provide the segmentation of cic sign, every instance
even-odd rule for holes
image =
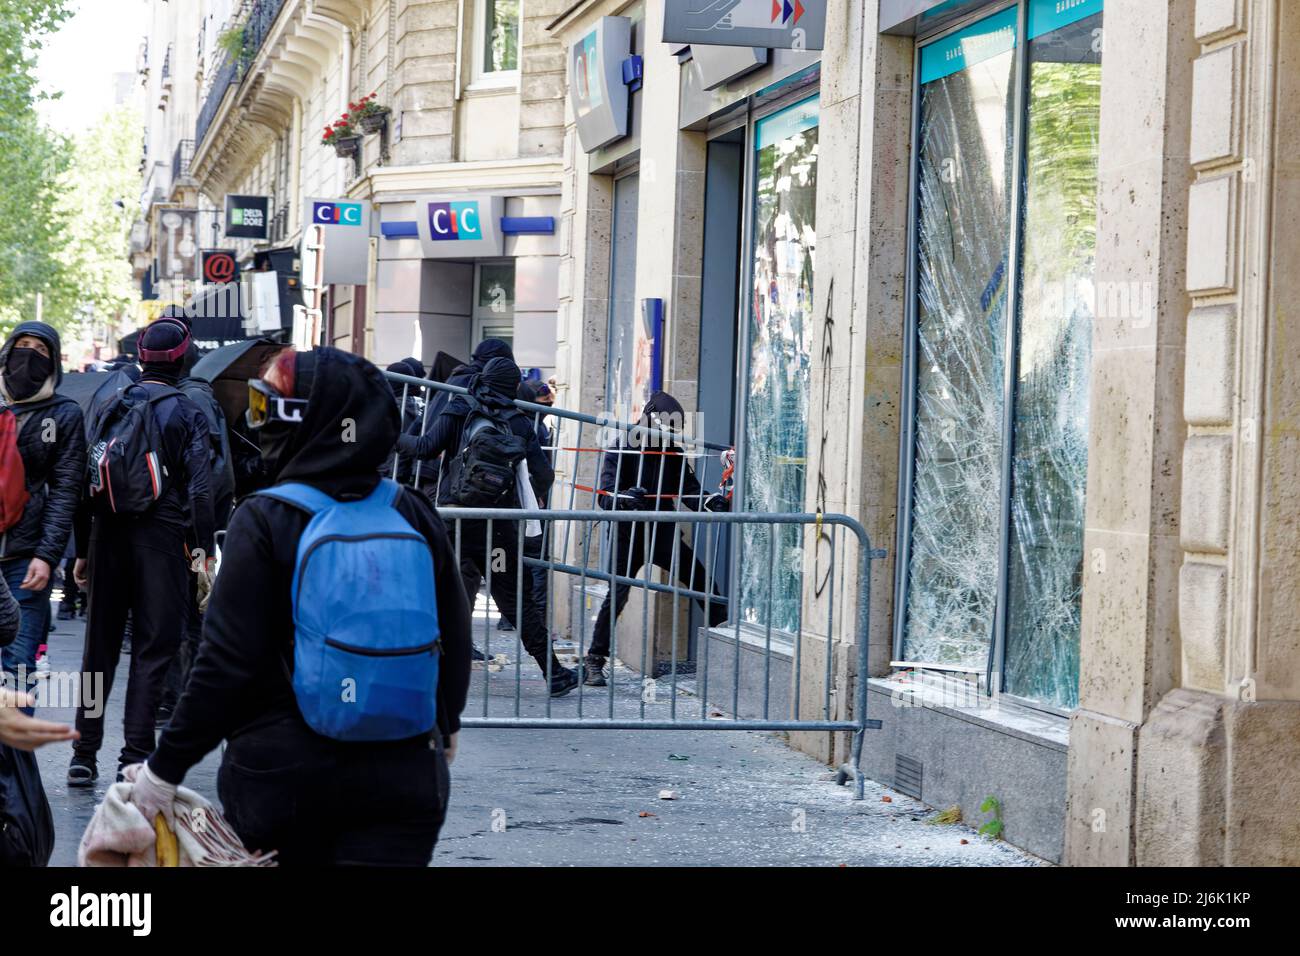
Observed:
[[[368,279],[371,229],[371,207],[370,202],[308,197],[304,202],[303,222],[311,226],[321,226],[324,234],[324,251],[323,280],[325,284],[365,285]],[[304,241],[313,231],[308,227],[304,232]]]
[[[504,252],[504,239],[499,223],[504,212],[504,197],[481,195],[439,196],[430,195],[417,200],[417,225],[425,258],[450,259],[502,256]]]
[[[593,30],[573,45],[570,51],[571,84],[570,97],[582,149],[589,153],[627,135],[629,128],[629,91],[623,80],[623,62],[631,53],[631,19],[624,17],[607,16],[600,19]]]

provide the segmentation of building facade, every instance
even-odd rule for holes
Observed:
[[[805,654],[832,658],[837,707],[849,708],[855,680],[869,680],[868,775],[978,821],[1001,818],[1006,838],[1050,860],[1080,864],[1297,863],[1300,828],[1285,810],[1300,789],[1294,396],[1297,346],[1286,319],[1290,124],[1284,111],[1298,16],[1279,0],[878,0],[771,6],[772,23],[825,10],[822,49],[686,43],[666,21],[690,4],[579,0],[546,25],[566,51],[570,89],[561,204],[557,364],[564,406],[631,417],[656,383],[701,417],[703,435],[737,447],[737,501],[748,511],[842,512],[857,518],[889,556],[873,565],[869,675],[853,674],[852,628],[817,633],[827,596],[807,564],[812,538],[732,539],[732,548],[776,552],[783,573],[770,596],[742,573],[729,581],[733,617],[801,635]],[[596,78],[610,55],[626,62],[612,126],[606,101],[618,78]],[[844,741],[795,733],[794,744],[831,759]],[[851,622],[859,595],[841,587],[836,621]],[[803,668],[804,699],[816,698],[822,667]],[[649,337],[662,364],[646,376],[640,360]],[[728,629],[695,642],[746,642]],[[756,11],[731,3],[729,28]],[[656,636],[652,659],[675,651]],[[647,321],[662,302],[662,327]]]
[[[207,0],[180,5],[157,1],[149,48],[156,59],[163,38],[187,80],[161,109],[166,132],[151,139],[147,167],[170,181],[170,191],[147,183],[138,260],[154,267],[160,296],[202,306],[215,291],[197,263],[182,261],[177,277],[158,258],[167,247],[149,213],[169,204],[195,211],[194,246],[233,252],[242,271],[277,273],[279,314],[246,279],[240,292],[247,334],[293,335],[292,306],[302,301],[302,241],[324,210],[358,209],[356,237],[325,231],[326,280],[315,341],[348,348],[384,364],[412,354],[430,365],[439,352],[464,359],[483,336],[511,338],[521,365],[549,375],[554,369],[557,245],[553,225],[559,202],[564,88],[562,52],[540,26],[559,4],[514,0]],[[494,217],[491,240],[467,246],[421,238],[418,226],[440,204],[470,202]],[[251,198],[264,235],[228,234],[227,204],[230,196]],[[386,113],[371,133],[353,125],[328,141],[325,132],[350,116],[367,96]],[[164,176],[162,153],[172,148],[185,174]]]

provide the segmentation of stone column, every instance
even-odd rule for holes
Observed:
[[[1300,209],[1300,126],[1288,105],[1299,91],[1300,12],[1283,0],[1197,0],[1195,28],[1201,51],[1195,63],[1190,160],[1197,178],[1190,190],[1187,286],[1194,299],[1187,320],[1187,385],[1183,410],[1189,433],[1183,460],[1181,567],[1178,608],[1182,639],[1182,687],[1163,700],[1140,735],[1136,856],[1142,865],[1294,865],[1300,861],[1300,822],[1293,809],[1300,781],[1300,541],[1296,523],[1300,484],[1300,432],[1294,410],[1300,406],[1300,342],[1291,306],[1300,290],[1294,267],[1300,246],[1293,224]]]
[[[1071,719],[1064,861],[1082,865],[1130,865],[1134,860],[1134,797],[1137,763],[1137,732],[1158,700],[1175,685],[1178,663],[1177,587],[1180,556],[1178,500],[1185,428],[1179,406],[1183,390],[1186,236],[1191,65],[1195,52],[1192,0],[1160,0],[1153,2],[1107,4],[1104,21],[1096,274],[1097,301],[1093,332],[1089,455],[1081,632],[1080,705]]]

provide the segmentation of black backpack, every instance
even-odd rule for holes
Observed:
[[[508,424],[472,399],[466,398],[471,410],[462,426],[460,451],[449,461],[447,481],[447,504],[465,507],[500,507],[506,505],[515,491],[518,463],[526,457],[527,443],[510,430]]]
[[[52,814],[43,786],[34,753],[18,750],[0,743],[0,868],[17,867],[45,867],[53,851],[55,836]]]
[[[88,454],[89,485],[91,494],[105,497],[112,512],[120,514],[145,514],[169,486],[161,431],[153,405],[167,397],[183,397],[181,392],[169,387],[154,393],[137,384],[122,390],[115,405],[107,411],[90,446]]]

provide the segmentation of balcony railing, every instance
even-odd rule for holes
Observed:
[[[264,43],[287,0],[246,0],[239,13],[231,19],[226,29],[243,29],[242,53],[236,57],[223,52],[196,124],[195,143],[202,143],[215,119],[227,92],[241,83],[249,67]],[[248,11],[246,16],[239,16],[244,10]]]
[[[172,177],[171,181],[173,185],[190,176],[190,171],[195,145],[194,140],[186,139],[179,142],[174,153],[172,163]]]

